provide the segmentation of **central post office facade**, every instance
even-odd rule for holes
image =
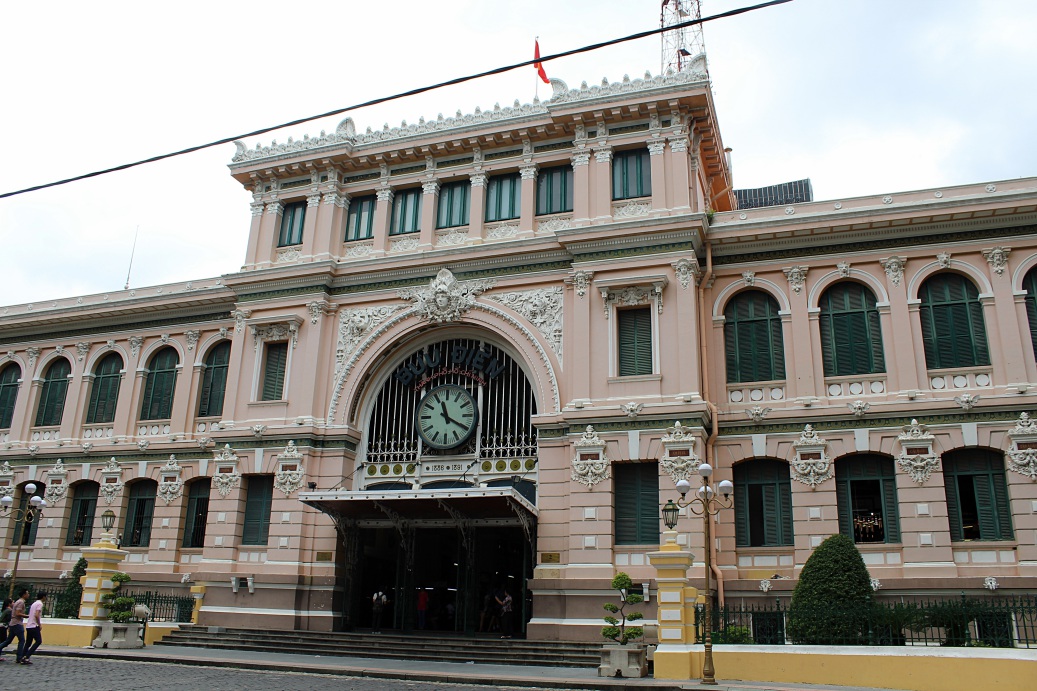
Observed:
[[[33,480],[50,505],[36,525],[1,524],[6,569],[21,539],[20,578],[57,579],[99,535],[100,513],[111,507],[134,582],[171,589],[206,584],[200,623],[322,630],[369,628],[371,593],[389,593],[385,627],[415,628],[418,590],[430,592],[440,629],[476,632],[486,595],[506,588],[516,600],[521,629],[533,639],[595,639],[610,577],[625,570],[650,594],[645,616],[654,617],[654,572],[645,555],[659,547],[660,506],[703,460],[736,485],[735,509],[717,517],[714,544],[704,545],[700,520],[680,519],[680,540],[697,556],[692,580],[702,581],[701,552],[712,549],[720,598],[745,598],[787,596],[811,550],[828,534],[852,535],[884,594],[979,591],[992,579],[1006,592],[1037,587],[1037,427],[1027,414],[1036,409],[1037,180],[1025,179],[739,210],[707,77],[700,61],[683,72],[571,88],[555,79],[550,99],[360,132],[348,118],[333,132],[267,146],[238,144],[230,174],[251,192],[251,229],[242,270],[222,277],[0,308],[0,491],[25,503],[24,485]]]

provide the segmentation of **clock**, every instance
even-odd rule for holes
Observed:
[[[468,440],[477,427],[477,405],[472,395],[463,387],[451,384],[436,387],[429,391],[419,402],[415,416],[415,427],[424,444],[434,449],[450,449],[459,446]]]

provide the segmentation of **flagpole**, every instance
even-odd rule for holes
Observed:
[[[538,73],[535,76],[535,100],[539,101],[538,91],[539,93],[539,83],[540,81]],[[538,45],[538,41],[539,37],[537,35],[535,38],[535,45],[539,46]]]

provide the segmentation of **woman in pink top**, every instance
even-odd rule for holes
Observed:
[[[42,642],[42,611],[47,598],[46,593],[39,593],[37,599],[30,608],[28,618],[25,624],[26,643],[21,662],[23,664],[32,664],[30,658],[34,652],[38,649]]]

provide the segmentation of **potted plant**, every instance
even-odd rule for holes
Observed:
[[[112,591],[102,596],[101,603],[107,610],[108,621],[101,624],[101,633],[93,642],[93,647],[114,648],[132,648],[143,647],[142,622],[134,621],[135,599],[120,594],[121,587],[132,579],[127,573],[117,572],[111,575]]]
[[[599,668],[599,676],[610,677],[643,677],[647,675],[647,658],[645,645],[630,642],[643,637],[643,629],[639,626],[632,626],[627,623],[644,619],[641,612],[626,612],[626,606],[640,604],[644,599],[642,595],[632,592],[632,581],[626,573],[620,571],[612,580],[611,587],[620,593],[620,604],[606,603],[603,608],[610,613],[603,618],[608,625],[602,628],[602,636],[613,643],[603,646]]]

